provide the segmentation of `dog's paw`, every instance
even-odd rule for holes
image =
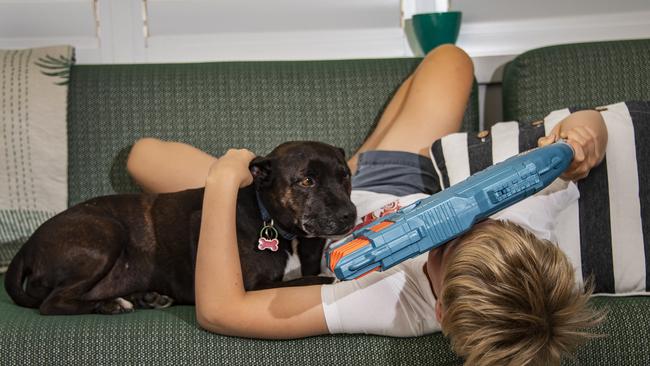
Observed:
[[[159,309],[168,307],[172,305],[174,301],[170,296],[162,295],[156,292],[148,292],[143,297],[143,301],[151,308]]]
[[[133,312],[135,308],[134,307],[133,303],[123,298],[119,297],[114,299],[105,301],[103,302],[96,308],[96,312],[102,314],[107,314],[112,315]]]
[[[134,303],[136,308],[151,309],[159,309],[166,308],[172,305],[174,301],[171,297],[157,293],[152,291],[153,292],[138,293],[128,296],[127,298]]]

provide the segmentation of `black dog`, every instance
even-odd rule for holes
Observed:
[[[50,219],[35,231],[10,264],[5,280],[6,291],[18,305],[36,308],[43,314],[121,313],[137,308],[165,307],[173,303],[194,304],[194,268],[201,216],[203,189],[192,189],[170,194],[128,194],[99,197],[74,206]],[[289,142],[279,146],[265,157],[254,158],[250,166],[255,184],[239,190],[237,208],[237,235],[245,288],[249,290],[298,284],[330,283],[332,278],[318,276],[325,237],[342,235],[352,230],[356,217],[356,210],[350,199],[350,174],[342,149],[318,142]],[[281,282],[292,245],[290,240],[294,236],[299,238],[298,252],[304,277],[292,282]],[[260,243],[260,231],[265,224],[271,225],[280,233],[277,251],[261,250],[275,234],[273,229],[264,230],[264,242]]]

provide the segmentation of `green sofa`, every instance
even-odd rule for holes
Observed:
[[[69,87],[68,127],[68,153],[69,205],[74,204],[93,196],[138,190],[125,171],[125,160],[131,145],[138,137],[149,136],[184,141],[218,155],[230,147],[246,147],[262,155],[284,140],[315,139],[341,146],[350,154],[358,147],[376,122],[384,106],[399,84],[417,66],[418,59],[275,62],[237,62],[163,65],[105,65],[73,67]],[[88,315],[42,317],[34,310],[15,306],[2,288],[0,295],[0,365],[27,365],[54,364],[79,365],[148,364],[165,365],[190,364],[370,364],[374,365],[423,364],[455,365],[463,362],[450,351],[449,342],[440,333],[416,338],[392,338],[363,335],[336,335],[286,341],[253,340],[222,336],[203,331],[197,326],[193,306],[176,306],[160,310],[144,310],[117,316]],[[609,336],[591,341],[568,364],[617,365],[650,364],[650,348],[647,336],[650,332],[650,299],[631,297],[627,298],[594,298],[594,305],[609,308],[609,320],[598,329]],[[469,132],[478,129],[478,101],[475,87],[466,111],[463,128]],[[506,82],[512,86],[531,66],[517,59],[506,69]],[[526,98],[506,96],[505,101],[517,101],[509,118],[535,115],[538,111],[515,114],[527,110],[519,101]],[[523,95],[519,87],[503,85],[508,95]],[[542,111],[549,111],[557,106],[536,100]],[[645,51],[645,79],[648,80],[650,54]],[[631,52],[650,44],[646,41],[626,47]],[[647,92],[634,99],[650,99]],[[540,88],[553,86],[541,83]]]

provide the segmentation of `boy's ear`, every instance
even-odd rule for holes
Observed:
[[[443,312],[441,303],[439,299],[437,299],[435,306],[435,313],[436,319],[440,325],[441,323],[442,325]]]
[[[256,185],[266,185],[270,184],[271,180],[272,172],[272,159],[267,157],[261,157],[257,156],[251,161],[249,165],[249,169],[253,177],[254,181]]]

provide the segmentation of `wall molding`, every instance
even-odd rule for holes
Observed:
[[[167,36],[150,36],[147,41],[145,62],[171,62],[253,60],[304,60],[364,58],[407,57],[409,53],[402,30],[398,27],[355,30],[311,31],[248,33],[234,33]]]

